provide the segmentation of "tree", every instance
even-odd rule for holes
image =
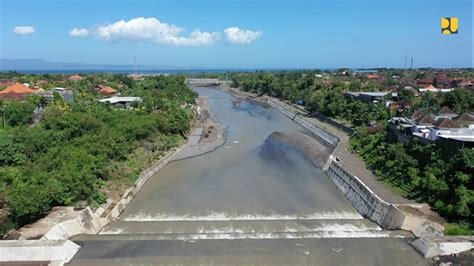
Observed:
[[[414,98],[415,100],[415,95],[413,91],[411,90],[405,89],[403,89],[398,91],[398,97],[400,100],[405,102],[409,104],[413,104]]]
[[[446,93],[443,98],[442,104],[443,106],[447,106],[457,113],[463,113],[470,110],[474,109],[474,95],[466,90],[464,89],[456,89]]]
[[[4,113],[5,119],[7,124],[11,126],[17,126],[24,125],[30,122],[33,116],[34,105],[28,102],[10,101],[4,101]]]

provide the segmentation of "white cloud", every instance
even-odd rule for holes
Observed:
[[[179,36],[185,30],[176,26],[161,22],[157,19],[152,17],[150,18],[138,17],[127,21],[122,20],[114,23],[100,26],[96,29],[94,33],[96,37],[107,41],[111,41],[130,40],[144,42],[152,42],[161,44],[187,46],[206,46],[211,45],[219,39],[220,35],[218,32],[208,33],[210,32],[203,32],[199,29],[194,29],[188,37]]]
[[[28,35],[34,33],[35,31],[34,27],[30,26],[16,26],[13,31],[14,34],[21,35]]]
[[[237,27],[231,27],[224,30],[227,39],[230,43],[237,44],[249,44],[258,38],[263,34],[261,31],[253,31],[241,29]]]
[[[84,28],[75,28],[69,31],[69,35],[75,37],[85,37],[89,35],[89,30],[88,30]]]

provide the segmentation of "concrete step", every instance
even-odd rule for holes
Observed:
[[[240,220],[218,221],[189,221],[185,220],[177,221],[113,221],[98,234],[104,235],[111,234],[165,234],[183,234],[190,235],[194,234],[207,235],[220,235],[228,237],[232,235],[242,235],[263,234],[267,235],[290,233],[308,233],[310,234],[319,232],[322,236],[325,233],[330,234],[346,232],[347,233],[355,232],[359,234],[366,232],[374,232],[381,233],[381,229],[374,223],[366,219],[311,219],[307,220],[301,219],[294,219],[290,220]]]

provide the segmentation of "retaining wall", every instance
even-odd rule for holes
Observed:
[[[336,148],[340,140],[338,137],[330,133],[308,121],[302,116],[296,112],[295,113],[283,107],[276,102],[270,99],[267,99],[267,103],[278,110],[283,114],[300,125],[304,128],[311,132],[313,136],[324,144],[334,149]]]
[[[329,163],[325,172],[357,210],[360,214],[374,222],[385,229],[400,229],[405,219],[405,215],[395,206],[382,200],[361,181],[355,176],[350,173],[339,164],[330,158],[331,162]]]
[[[347,126],[335,120],[320,114],[316,113],[312,113],[311,115],[326,123],[330,124],[343,131],[349,134],[350,135],[352,135],[356,133],[356,131],[350,127]]]

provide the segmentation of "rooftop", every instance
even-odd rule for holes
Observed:
[[[434,125],[438,128],[459,128],[461,127],[458,123],[447,118],[443,118],[445,119],[441,119],[435,122]]]
[[[108,98],[100,100],[99,101],[104,103],[107,102],[112,104],[119,103],[136,102],[140,102],[142,99],[139,97],[112,97]]]
[[[33,93],[35,90],[29,88],[19,83],[16,83],[12,85],[1,91],[0,90],[0,94],[4,94],[14,92],[12,93],[26,94]]]

